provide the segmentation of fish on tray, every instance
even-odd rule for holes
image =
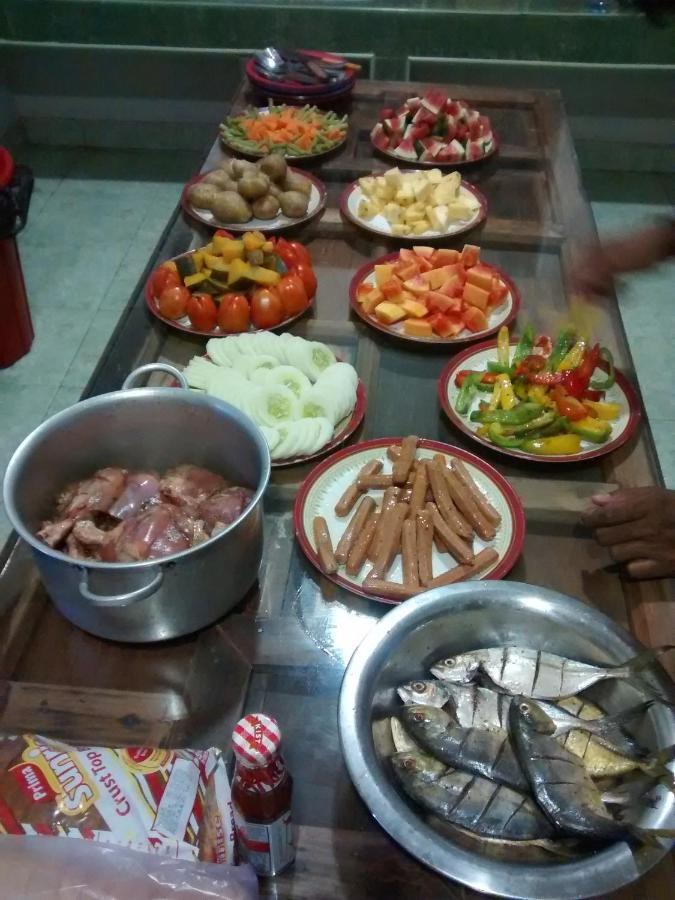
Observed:
[[[529,648],[515,647],[498,647],[478,649],[452,657],[439,660],[431,669],[432,674],[441,680],[461,684],[484,680],[497,689],[505,692],[543,700],[555,700],[575,695],[605,678],[638,680],[639,673],[649,666],[659,654],[675,649],[675,645],[667,645],[646,651],[618,666],[599,666],[565,658],[549,652]],[[654,689],[640,680],[640,685],[653,695]]]
[[[521,793],[477,775],[448,767],[431,756],[415,751],[402,751],[391,756],[392,769],[403,790],[426,810],[453,824],[484,836],[517,841],[539,840],[552,837],[555,831],[532,799]]]

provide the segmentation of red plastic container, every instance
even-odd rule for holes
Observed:
[[[14,363],[29,351],[34,337],[34,333],[16,240],[16,217],[12,216],[0,222],[0,314],[2,321],[0,332],[0,368],[6,368]],[[0,147],[0,193],[5,192],[15,181],[16,171],[13,159],[5,147]]]

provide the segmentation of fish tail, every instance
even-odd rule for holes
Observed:
[[[659,839],[670,839],[675,838],[675,829],[644,829],[632,824],[626,826],[628,833],[639,842],[658,849],[663,849],[663,845]]]
[[[639,766],[643,771],[655,777],[671,792],[675,794],[675,775],[667,767],[667,763],[671,762],[675,757],[675,744],[658,752],[650,759],[640,763]]]
[[[642,671],[651,665],[655,658],[664,653],[675,649],[675,645],[661,645],[661,646],[645,650],[626,662],[609,670],[611,674],[617,677],[628,677]]]
[[[641,747],[635,739],[621,730],[622,726],[628,722],[643,715],[654,703],[656,699],[651,699],[615,714],[604,716],[598,719],[586,720],[583,728],[598,738],[614,743],[638,756],[648,756],[648,751]]]
[[[620,677],[631,677],[631,684],[638,689],[645,695],[650,697],[652,701],[661,703],[675,710],[675,702],[667,698],[660,693],[658,689],[645,679],[638,675],[627,673]]]

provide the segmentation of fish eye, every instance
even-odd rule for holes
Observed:
[[[422,681],[418,681],[412,683],[412,689],[416,692],[421,693],[426,691],[426,685]]]
[[[414,769],[415,767],[415,763],[413,759],[408,758],[403,761],[403,766],[407,769]]]
[[[524,713],[528,713],[530,710],[530,706],[526,703],[521,703],[519,706],[520,711]]]
[[[444,664],[449,666],[453,666],[455,663],[455,659],[453,658],[447,658],[444,660]]]
[[[412,714],[412,716],[413,720],[418,722],[423,720],[424,718],[424,714],[420,712],[416,712]]]

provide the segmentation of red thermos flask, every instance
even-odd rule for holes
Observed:
[[[0,369],[10,366],[28,352],[33,340],[34,334],[22,270],[15,237],[26,223],[29,203],[33,185],[32,173],[26,167],[16,166],[8,151],[0,145],[0,321]]]

